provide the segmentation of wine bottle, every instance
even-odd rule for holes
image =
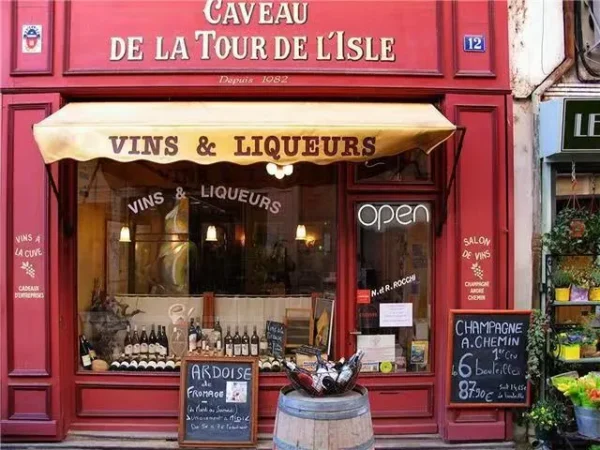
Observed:
[[[260,337],[259,348],[259,352],[260,356],[264,356],[268,355],[268,342],[266,337],[266,333],[265,333]]]
[[[79,339],[80,342],[79,349],[80,356],[80,360],[84,369],[89,370],[90,370],[92,366],[92,362],[86,345],[84,340],[85,338],[82,334]]]
[[[218,317],[216,317],[216,321],[214,326],[213,329],[213,340],[215,345],[215,349],[220,353],[222,349],[222,329]]]
[[[178,372],[181,370],[181,366],[182,362],[181,358],[177,357],[175,360],[175,371],[179,371]]]
[[[299,371],[295,363],[288,361],[284,359],[281,363],[285,366],[288,371],[292,373],[295,379],[299,384],[308,389],[311,390],[313,389],[313,378],[308,374],[304,372]],[[278,360],[274,360],[274,362]]]
[[[132,371],[137,371],[138,367],[138,361],[137,357],[135,357],[131,359],[129,363],[129,370]]]
[[[209,345],[208,344],[208,339],[206,333],[205,333],[200,329],[198,333],[198,339],[200,343],[199,348],[203,352],[208,350]]]
[[[138,363],[138,367],[137,370],[139,371],[143,371],[147,370],[148,364],[148,360],[146,356],[144,355],[142,355]]]
[[[148,355],[149,347],[148,349],[149,343],[148,336],[146,332],[146,327],[144,326],[146,325],[142,326],[142,331],[140,339],[140,354],[143,355]]]
[[[271,371],[274,372],[280,372],[281,370],[281,363],[276,359],[274,359],[271,363]]]
[[[88,353],[90,357],[91,361],[93,361],[96,359],[97,359],[96,353],[90,341],[83,335],[83,339]]]
[[[227,327],[227,332],[224,339],[225,349],[225,355],[229,357],[233,357],[233,341],[232,337],[230,333],[230,326]]]
[[[339,372],[343,366],[345,362],[345,358],[343,356],[341,359],[336,362],[334,366],[334,370],[338,371]]]
[[[124,371],[128,371],[129,369],[129,357],[124,357],[120,364],[119,369],[119,370]]]
[[[271,362],[267,359],[263,361],[262,366],[263,372],[271,372],[271,367],[272,369]]]
[[[194,325],[194,320],[192,317],[190,321],[190,326],[188,332],[188,350],[189,352],[193,352],[196,350],[197,346],[197,333],[196,329]]]
[[[242,356],[249,356],[250,354],[250,340],[249,336],[247,332],[247,326],[244,326],[244,333],[242,337],[242,343],[241,352]]]
[[[152,324],[151,329],[150,336],[149,334],[148,352],[149,356],[151,356],[155,355],[157,347],[157,336],[155,332],[155,326],[156,325]]]
[[[166,362],[166,360],[164,356],[162,356],[158,359],[156,367],[156,371],[161,371],[161,372],[165,370]]]
[[[345,386],[356,372],[358,369],[358,365],[362,359],[364,355],[363,351],[359,349],[356,353],[349,358],[348,362],[344,364],[340,371],[336,381],[337,384],[341,386]]]
[[[174,371],[175,369],[175,360],[173,355],[168,358],[166,363],[165,366],[165,371]]]
[[[140,352],[140,341],[137,330],[137,325],[135,325],[132,340],[132,357],[136,357],[139,356]]]
[[[162,356],[166,356],[169,352],[169,347],[168,338],[166,332],[166,326],[163,326],[163,338],[161,346],[161,354]]]
[[[130,325],[127,325],[127,333],[124,340],[124,352],[125,356],[130,357],[132,356],[133,350],[131,335]]]
[[[120,358],[116,360],[112,361],[111,365],[109,367],[109,371],[113,371],[120,370],[120,366],[122,362],[124,359],[124,354],[122,354]]]
[[[233,355],[236,356],[241,356],[242,351],[241,346],[241,338],[239,334],[239,329],[237,325],[236,324],[235,333],[233,339]]]
[[[150,371],[155,371],[157,366],[157,359],[156,355],[153,355],[153,358],[148,361],[147,370]]]
[[[250,340],[250,355],[253,356],[258,356],[259,354],[259,338],[257,332],[257,328],[255,324],[253,328],[253,333]]]

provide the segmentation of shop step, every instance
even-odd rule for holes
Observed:
[[[55,443],[11,443],[3,442],[2,449],[21,450],[50,450],[54,449],[75,450],[125,450],[129,449],[144,450],[170,450],[179,448],[176,435],[169,433],[140,433],[88,432],[71,432],[64,441]],[[407,450],[411,449],[430,450],[448,449],[481,450],[514,450],[517,446],[512,442],[490,442],[450,444],[445,442],[437,435],[407,435],[405,436],[395,436],[377,437],[375,445],[375,450]],[[259,435],[259,440],[255,450],[264,450],[272,448],[271,435]],[[227,448],[234,450],[231,446]]]

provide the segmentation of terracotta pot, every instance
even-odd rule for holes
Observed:
[[[570,288],[566,287],[568,288],[555,288],[555,301],[560,302],[568,302],[570,298]]]

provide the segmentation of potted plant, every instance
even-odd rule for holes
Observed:
[[[557,343],[557,347],[554,353],[561,359],[566,361],[581,359],[581,349],[582,345],[586,345],[590,343],[582,330],[574,330],[566,332],[560,333],[556,336]]]
[[[551,441],[556,433],[558,428],[565,420],[565,409],[563,404],[556,400],[551,398],[542,400],[538,400],[524,416],[527,422],[534,427],[536,439],[543,442]]]
[[[600,438],[600,376],[595,373],[590,373],[582,377],[576,378],[567,378],[556,385],[557,389],[572,401],[578,429],[578,432],[582,435],[596,439]]]
[[[589,277],[588,275],[590,289],[589,290],[589,301],[600,301],[600,268],[595,268],[589,273]]]
[[[560,302],[564,302],[569,301],[570,297],[570,289],[573,279],[572,275],[568,272],[563,270],[558,270],[553,273],[552,277],[552,281],[555,291],[555,301]]]
[[[579,270],[575,270],[571,272],[572,281],[570,291],[570,301],[575,302],[584,302],[588,301],[589,285],[588,277],[585,271]]]
[[[557,215],[552,229],[547,233],[542,236],[542,241],[549,253],[556,255],[576,255],[594,253],[594,249],[597,249],[598,243],[595,239],[594,234],[597,230],[595,227],[594,217],[588,210],[581,208],[563,208]]]

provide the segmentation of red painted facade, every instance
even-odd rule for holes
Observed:
[[[511,309],[513,253],[511,104],[508,62],[507,3],[502,1],[309,1],[309,16],[305,24],[260,24],[254,15],[247,24],[209,24],[203,12],[204,2],[148,2],[34,1],[14,0],[1,3],[2,105],[2,133],[0,171],[0,255],[1,416],[2,439],[16,440],[62,440],[69,429],[102,430],[177,431],[179,377],[175,375],[77,374],[76,286],[76,237],[65,237],[39,152],[33,138],[32,126],[68,102],[85,99],[104,100],[234,99],[254,102],[264,99],[298,99],[355,101],[418,101],[438,103],[451,122],[468,128],[455,186],[449,198],[448,216],[442,235],[435,239],[432,322],[434,371],[427,375],[361,376],[369,391],[376,434],[438,433],[449,441],[511,439],[510,412],[503,409],[450,409],[445,406],[446,352],[448,309]],[[340,165],[339,202],[339,240],[338,272],[340,304],[335,325],[337,353],[348,353],[353,347],[355,281],[354,257],[355,228],[354,204],[365,199],[434,201],[437,211],[443,199],[441,189],[452,169],[455,139],[451,139],[434,157],[436,183],[403,187],[355,185],[352,165]],[[193,38],[196,30],[215,30],[215,36],[262,36],[270,43],[277,37],[308,36],[304,50],[298,49],[298,60],[274,59],[275,49],[265,44],[266,59],[202,58],[202,45]],[[347,37],[373,37],[370,59],[382,51],[382,38],[393,37],[395,61],[367,60],[367,50],[358,61],[326,59],[325,42],[331,31],[345,31]],[[42,253],[37,258],[44,298],[20,298],[15,290],[22,275],[16,248],[29,248],[18,236],[39,236]],[[461,257],[470,236],[486,236],[491,256],[484,269],[493,275],[483,298],[474,298],[465,284],[470,281],[469,259]],[[271,432],[279,388],[286,381],[282,375],[260,376],[259,432]],[[76,207],[76,164],[65,162],[53,166],[67,220],[72,221]],[[144,60],[110,60],[110,39],[142,36]],[[41,53],[22,52],[23,25],[42,25]],[[166,53],[157,52],[156,37],[163,36],[161,50],[172,49],[176,35],[185,37],[189,59],[160,60]],[[463,52],[463,35],[484,35],[487,45],[486,52]],[[317,48],[316,36],[324,36],[323,49]]]

